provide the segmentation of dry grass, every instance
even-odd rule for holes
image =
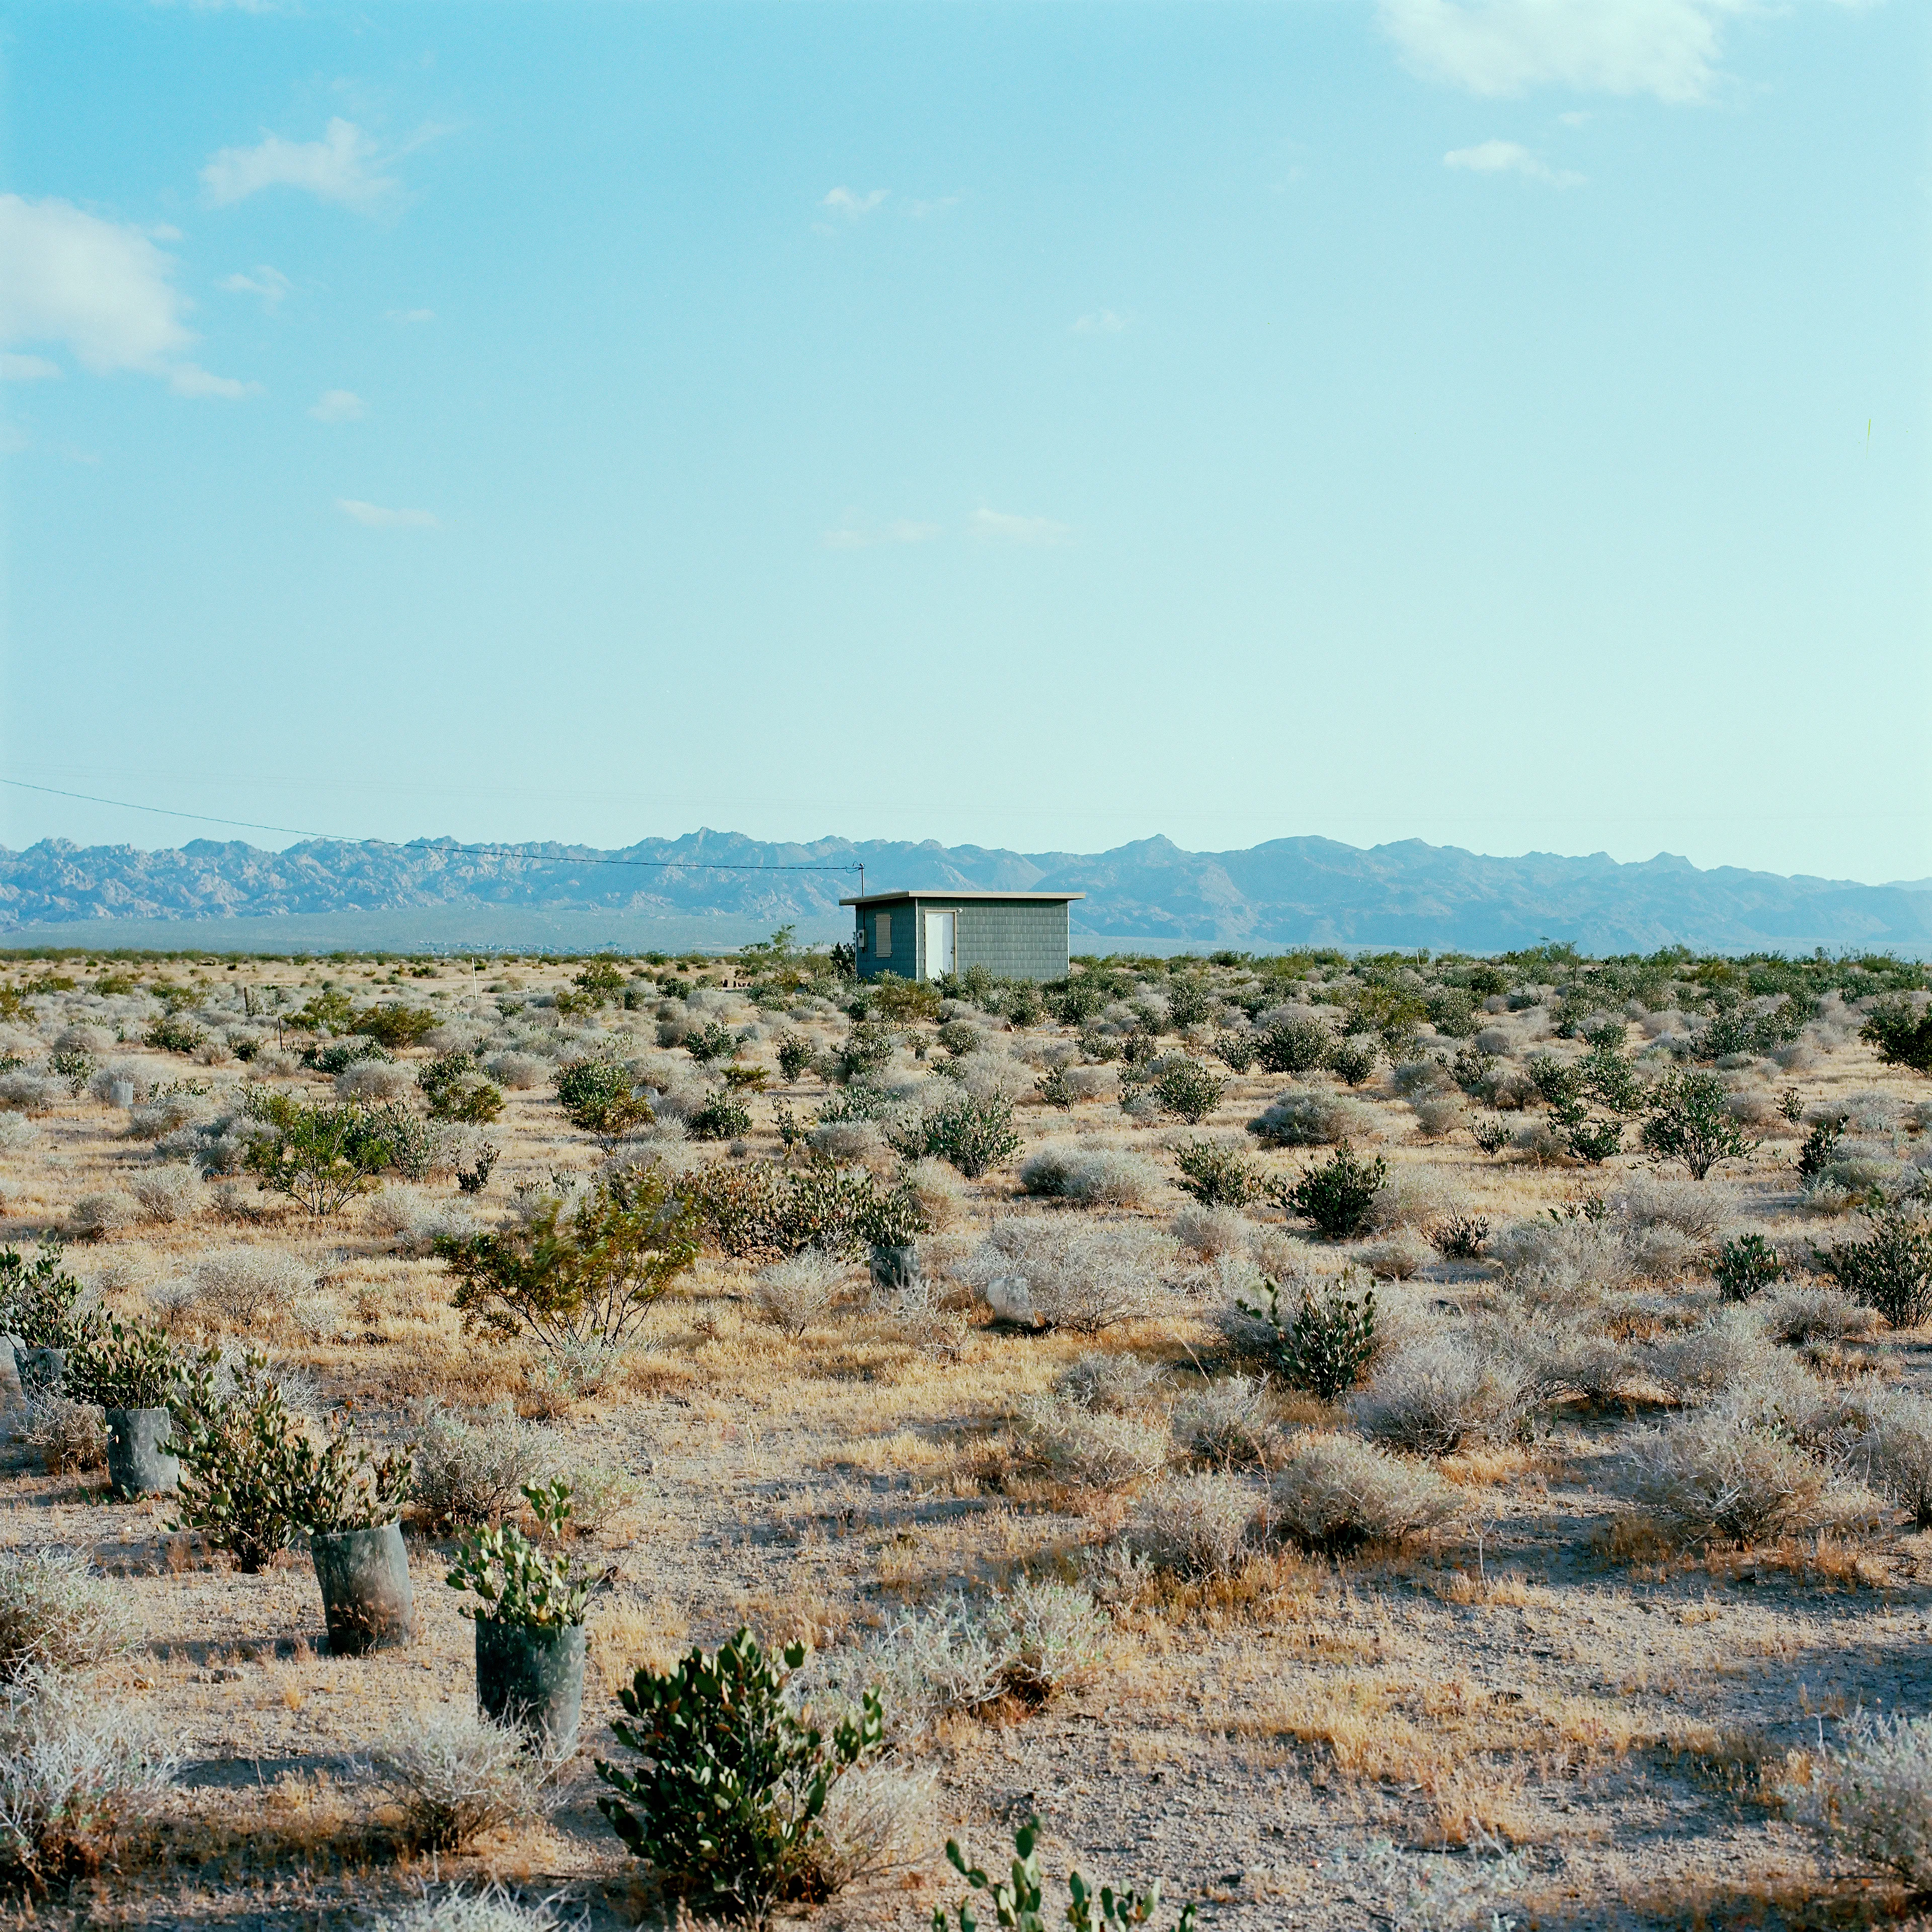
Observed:
[[[106,1664],[112,1695],[229,1784],[183,1786],[160,1801],[166,1832],[136,1837],[83,1890],[97,1922],[210,1926],[243,1911],[399,1920],[424,1881],[395,1820],[332,1769],[370,1752],[402,1709],[460,1705],[470,1692],[470,1629],[455,1616],[431,1524],[516,1512],[516,1480],[544,1468],[602,1470],[612,1502],[572,1546],[608,1582],[596,1604],[584,1755],[560,1772],[554,1815],[506,1821],[440,1863],[424,1922],[497,1875],[598,1927],[635,1924],[650,1906],[592,1810],[590,1766],[618,1684],[744,1622],[854,1666],[898,1617],[1040,1594],[1036,1672],[1059,1686],[937,1720],[850,1825],[855,1864],[890,1878],[822,1922],[914,1927],[941,1897],[930,1850],[950,1831],[986,1846],[1024,1793],[1082,1869],[1150,1874],[1241,1928],[1347,1915],[1334,1860],[1369,1834],[1468,1853],[1503,1844],[1574,1861],[1586,1905],[1535,1891],[1540,1923],[1621,1925],[1850,1912],[1851,1894],[1766,1864],[1767,1784],[1860,1706],[1913,1708],[1932,1552],[1912,1526],[1932,1489],[1918,1336],[1890,1334],[1802,1279],[1719,1319],[1701,1258],[1724,1235],[1756,1228],[1797,1256],[1808,1239],[1784,1146],[1702,1190],[1625,1160],[1599,1173],[1483,1156],[1449,1108],[1424,1126],[1382,1072],[1354,1092],[1250,1071],[1198,1131],[1229,1138],[1292,1094],[1280,1148],[1245,1142],[1264,1174],[1286,1179],[1321,1156],[1293,1144],[1345,1125],[1390,1165],[1372,1239],[1327,1250],[1262,1202],[1240,1217],[1181,1216],[1168,1129],[1123,1115],[1106,1078],[1079,1080],[1071,1116],[1030,1104],[1031,1071],[1072,1034],[976,1020],[1000,1065],[1025,1081],[1018,1119],[1052,1198],[1022,1200],[1017,1166],[970,1183],[927,1165],[914,1179],[935,1219],[918,1295],[862,1302],[856,1277],[778,1295],[752,1264],[707,1254],[656,1312],[650,1352],[592,1394],[548,1396],[518,1350],[460,1330],[428,1237],[460,1213],[494,1226],[517,1186],[596,1170],[603,1150],[562,1122],[548,1084],[559,1053],[610,1044],[672,1094],[703,1090],[686,1055],[658,1047],[655,1010],[497,1010],[568,985],[568,969],[532,963],[419,982],[351,963],[226,970],[170,968],[195,986],[340,978],[355,999],[439,998],[506,1087],[497,1174],[475,1200],[435,1179],[319,1224],[239,1182],[193,1184],[97,1096],[33,1092],[31,1131],[0,1139],[1,1240],[28,1242],[91,1196],[125,1196],[75,1258],[110,1309],[164,1317],[184,1340],[256,1334],[376,1441],[411,1439],[437,1404],[450,1428],[500,1434],[424,1457],[425,1522],[411,1543],[421,1630],[407,1651],[331,1660],[303,1562],[241,1580],[165,1532],[166,1506],[95,1501],[87,1473],[13,1466],[0,1541],[92,1552],[134,1607],[145,1642]],[[1226,1282],[1355,1261],[1382,1268],[1385,1346],[1352,1408],[1236,1370],[1214,1315]],[[1631,1508],[1630,1448],[1658,1429],[1704,1439],[1735,1410],[1760,1432],[1796,1418],[1793,1495],[1868,1482],[1887,1499],[1705,1532]],[[1352,1425],[1377,1432],[1382,1461],[1430,1504],[1377,1532],[1284,1543],[1280,1480]],[[1807,1034],[1814,1064],[1780,1073],[1814,1109],[1852,1098],[1901,1166],[1922,1144],[1915,1087],[1831,1022]],[[146,1056],[142,1099],[172,1080],[213,1083],[164,1133],[225,1110],[243,1067]],[[707,1016],[764,1029],[746,1058],[770,1067],[781,1024],[830,1046],[844,1022],[816,1008],[788,1019],[718,993]],[[1486,1218],[1494,1264],[1444,1264],[1407,1239],[1452,1210]],[[1549,1013],[1491,1013],[1514,1081]],[[778,1154],[770,1095],[754,1100],[751,1156]],[[902,1046],[884,1078],[908,1094],[931,1071]],[[811,1072],[782,1091],[801,1120],[828,1096]],[[296,1091],[305,1076],[271,1057],[248,1071]],[[1030,1225],[1011,1250],[986,1252],[990,1231],[1015,1217]],[[730,1160],[727,1150],[662,1141],[677,1160]]]

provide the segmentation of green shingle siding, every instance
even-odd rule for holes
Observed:
[[[889,970],[905,979],[922,976],[926,972],[924,914],[929,911],[955,914],[955,969],[962,973],[978,964],[998,977],[1043,981],[1064,977],[1068,968],[1069,912],[1064,902],[958,901],[935,896],[860,910],[867,936],[867,950],[859,956],[860,976],[869,979]],[[891,952],[881,955],[877,946],[877,920],[882,912],[890,917]]]

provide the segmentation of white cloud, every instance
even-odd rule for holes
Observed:
[[[435,311],[427,308],[406,310],[392,310],[386,312],[386,319],[400,326],[425,324],[435,320]]]
[[[941,534],[939,525],[906,519],[897,519],[873,529],[850,518],[838,528],[824,532],[821,540],[826,548],[853,550],[886,544],[913,544],[932,541]]]
[[[1045,518],[1017,515],[981,507],[973,512],[968,523],[976,536],[1034,547],[1046,547],[1064,543],[1072,535],[1070,526]]]
[[[217,286],[225,292],[255,295],[262,300],[266,308],[272,312],[276,310],[292,286],[289,278],[273,267],[262,265],[248,273],[236,272],[224,278]]]
[[[1125,320],[1112,310],[1103,310],[1079,316],[1071,326],[1070,332],[1085,334],[1120,332],[1128,326]]]
[[[880,188],[859,195],[841,185],[826,193],[820,206],[855,220],[874,211],[887,200],[890,190]]]
[[[1619,95],[1648,93],[1666,102],[1688,103],[1706,98],[1716,76],[1723,19],[1742,11],[1749,0],[1379,0],[1382,26],[1415,71],[1485,96],[1515,95],[1546,83]]]
[[[32,202],[10,194],[0,195],[0,343],[64,342],[83,367],[96,374],[130,370],[160,376],[182,395],[240,397],[257,386],[213,375],[185,358],[196,339],[182,319],[189,305],[170,280],[178,263],[154,244],[154,236],[173,239],[172,230],[148,230],[99,218],[56,197]]]
[[[903,212],[913,219],[925,219],[958,205],[962,197],[956,194],[928,200],[913,200],[902,204]]]
[[[341,389],[332,389],[323,392],[308,412],[311,418],[325,423],[338,423],[359,420],[367,412],[363,400],[352,392]]]
[[[272,134],[254,147],[224,148],[214,155],[200,173],[207,199],[214,206],[230,205],[272,187],[286,186],[312,194],[322,200],[365,212],[387,200],[398,184],[379,172],[380,159],[375,142],[354,124],[338,117],[330,119],[322,140],[306,142],[291,142]]]
[[[1572,172],[1553,170],[1528,149],[1516,142],[1492,139],[1470,147],[1446,152],[1442,159],[1446,167],[1481,173],[1516,173],[1561,188],[1580,184],[1585,178]]]
[[[354,500],[338,499],[338,508],[356,524],[371,528],[440,529],[440,520],[431,513],[418,509],[390,508]]]
[[[59,365],[43,357],[26,354],[0,353],[0,381],[30,381],[58,379],[63,374]]]

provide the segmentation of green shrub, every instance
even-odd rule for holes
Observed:
[[[354,1029],[392,1052],[416,1046],[439,1023],[439,1016],[429,1008],[416,1009],[393,1004],[364,1009],[353,1015]]]
[[[11,1246],[0,1250],[0,1332],[18,1334],[30,1348],[72,1348],[90,1332],[92,1324],[80,1306],[81,1283],[62,1268],[63,1250],[57,1238],[44,1240],[31,1264]]]
[[[889,972],[879,976],[869,983],[874,1009],[886,1020],[902,1024],[938,1018],[940,1001],[938,987],[931,982],[904,979]]]
[[[1297,1076],[1322,1066],[1335,1042],[1328,1028],[1312,1018],[1292,1018],[1280,1022],[1254,1036],[1257,1059],[1264,1071]]]
[[[1352,1271],[1318,1294],[1312,1284],[1304,1284],[1298,1304],[1286,1313],[1281,1310],[1280,1286],[1271,1280],[1264,1280],[1264,1304],[1252,1304],[1238,1298],[1236,1306],[1261,1327],[1267,1338],[1262,1349],[1288,1386],[1313,1394],[1323,1401],[1334,1402],[1355,1386],[1375,1354],[1376,1302],[1372,1288],[1365,1287],[1358,1300],[1347,1292],[1354,1278]]]
[[[1022,1029],[1036,1024],[1042,1014],[1043,1005],[1038,988],[1029,981],[1011,984],[1003,990],[1000,1004],[1002,1013],[1012,1027]]]
[[[682,1043],[686,1051],[702,1064],[730,1058],[736,1052],[738,1043],[730,1028],[722,1021],[713,1020],[688,1034]]]
[[[482,1139],[476,1146],[471,1160],[466,1163],[459,1161],[454,1171],[460,1191],[466,1195],[478,1195],[484,1190],[501,1150],[494,1143]]]
[[[693,1138],[704,1141],[730,1141],[742,1138],[752,1130],[752,1116],[748,1106],[728,1088],[714,1090],[687,1119],[687,1129]]]
[[[260,1352],[250,1348],[229,1378],[213,1350],[184,1366],[170,1405],[172,1449],[180,1461],[176,1528],[196,1530],[215,1548],[228,1551],[244,1573],[258,1572],[302,1530],[328,1532],[394,1521],[408,1494],[411,1466],[406,1454],[394,1452],[374,1465],[344,1429],[318,1453],[302,1432]]]
[[[452,1304],[464,1316],[466,1328],[478,1325],[506,1340],[526,1333],[555,1361],[594,1344],[620,1348],[634,1336],[652,1304],[697,1258],[699,1214],[688,1202],[676,1197],[662,1172],[648,1169],[608,1178],[589,1187],[569,1209],[561,1198],[544,1197],[520,1224],[468,1238],[440,1237],[435,1250],[458,1284]]]
[[[1814,1124],[1802,1146],[1796,1166],[1801,1175],[1808,1180],[1820,1174],[1836,1159],[1838,1144],[1849,1118],[1843,1114],[1824,1116]]]
[[[1466,1260],[1480,1257],[1489,1235],[1490,1222],[1486,1216],[1454,1211],[1429,1229],[1427,1237],[1432,1244],[1445,1258]]]
[[[812,1043],[802,1036],[788,1031],[780,1034],[777,1044],[777,1055],[782,1076],[788,1083],[796,1083],[812,1066],[814,1055]]]
[[[1063,1024],[1079,1028],[1107,1004],[1106,994],[1084,976],[1069,980],[1064,987],[1048,993],[1048,1003],[1054,1016]]]
[[[463,1537],[446,1582],[452,1588],[475,1594],[479,1602],[462,1605],[458,1613],[466,1618],[530,1628],[570,1627],[583,1623],[590,1580],[580,1574],[560,1546],[573,1509],[571,1487],[562,1478],[555,1478],[546,1484],[524,1484],[520,1492],[539,1524],[539,1535],[560,1547],[550,1555],[512,1523],[498,1523],[472,1529]]]
[[[1188,1058],[1172,1058],[1160,1068],[1150,1084],[1162,1108],[1191,1124],[1198,1124],[1214,1111],[1226,1091],[1226,1082],[1213,1072],[1204,1064]]]
[[[1176,1162],[1182,1178],[1180,1184],[1183,1190],[1206,1206],[1241,1207],[1258,1197],[1262,1190],[1258,1166],[1239,1148],[1208,1142],[1190,1142],[1176,1150]]]
[[[599,1796],[597,1804],[632,1855],[646,1861],[663,1892],[762,1924],[778,1903],[813,1903],[821,1891],[818,1862],[813,1856],[827,1798],[836,1781],[883,1744],[882,1709],[876,1690],[866,1692],[858,1720],[842,1723],[830,1740],[795,1714],[786,1696],[787,1677],[805,1660],[802,1645],[784,1651],[782,1670],[742,1628],[712,1655],[696,1647],[667,1672],[640,1670],[619,1696],[626,1716],[611,1725],[618,1742],[642,1761],[633,1772],[600,1758],[596,1772],[614,1795]]]
[[[449,1137],[437,1124],[418,1116],[396,1102],[383,1102],[370,1107],[369,1115],[374,1131],[388,1144],[389,1164],[404,1180],[418,1183],[427,1179],[446,1157]]]
[[[636,1091],[636,1084],[627,1066],[608,1055],[575,1061],[560,1070],[555,1082],[558,1100],[570,1123],[608,1145],[637,1127],[651,1124],[656,1118],[650,1102]]]
[[[332,1214],[368,1187],[394,1160],[395,1148],[375,1112],[358,1102],[310,1104],[283,1093],[256,1086],[244,1096],[244,1112],[268,1130],[250,1141],[242,1158],[263,1190],[287,1196],[317,1217]]]
[[[1714,1072],[1687,1072],[1663,1082],[1653,1091],[1651,1110],[1642,1128],[1643,1145],[1660,1160],[1679,1160],[1693,1178],[1701,1180],[1720,1162],[1746,1157],[1756,1143],[1747,1139],[1730,1109],[1728,1094],[1721,1078]]]
[[[362,1036],[354,1036],[322,1046],[311,1046],[302,1056],[304,1065],[331,1076],[340,1075],[351,1066],[364,1063],[392,1064],[393,1056],[377,1042]]]
[[[1236,1075],[1245,1073],[1254,1065],[1258,1051],[1253,1034],[1246,1030],[1222,1033],[1214,1043],[1215,1055]]]
[[[504,1100],[501,1089],[479,1073],[472,1054],[459,1050],[436,1057],[418,1072],[417,1084],[424,1094],[432,1118],[482,1126],[494,1121],[501,1113]]]
[[[1330,1160],[1310,1169],[1293,1186],[1277,1189],[1275,1197],[1286,1210],[1310,1222],[1326,1239],[1337,1240],[1353,1238],[1366,1226],[1377,1192],[1387,1179],[1387,1162],[1381,1156],[1365,1161],[1356,1155],[1349,1141],[1341,1141]]]
[[[587,962],[573,977],[573,982],[580,992],[602,998],[626,990],[626,976],[622,969],[614,959],[599,956]]]
[[[83,1051],[57,1052],[48,1056],[49,1073],[68,1081],[71,1095],[77,1098],[87,1087],[95,1071],[95,1064],[92,1055]]]
[[[1371,1035],[1355,1035],[1335,1040],[1324,1056],[1324,1064],[1348,1087],[1360,1087],[1370,1077],[1381,1057],[1379,1044]]]
[[[1035,1089],[1042,1102],[1064,1111],[1071,1111],[1077,1097],[1064,1067],[1055,1066],[1036,1078]]]
[[[1206,1020],[1211,1003],[1210,991],[1204,980],[1198,976],[1170,977],[1168,991],[1168,1023],[1171,1030],[1183,1033]]]
[[[1713,1268],[1713,1275],[1723,1300],[1741,1302],[1784,1277],[1784,1268],[1776,1251],[1762,1234],[1749,1233],[1724,1243]]]
[[[1000,1926],[1023,1932],[1048,1932],[1043,1884],[1036,1849],[1040,1822],[1036,1816],[1016,1830],[1008,1877],[998,1880],[968,1863],[956,1840],[947,1840],[946,1858],[975,1892],[985,1892]],[[1110,1886],[1102,1886],[1096,1896],[1076,1868],[1067,1880],[1070,1900],[1063,1921],[1076,1932],[1093,1932],[1096,1924],[1106,1932],[1147,1924],[1158,1910],[1162,1885],[1156,1879],[1144,1893],[1129,1889],[1117,1894]],[[958,1932],[974,1932],[979,1922],[970,1900],[960,1902],[951,1922],[941,1906],[932,1909],[932,1932],[947,1932],[956,1924]],[[1174,1932],[1195,1932],[1195,1906],[1185,1905],[1174,1924]]]
[[[1449,1037],[1463,1038],[1475,1032],[1477,1023],[1474,1004],[1469,992],[1462,987],[1447,985],[1435,989],[1426,996],[1426,1016],[1439,1034]]]
[[[1906,1066],[1922,1072],[1932,1073],[1932,1006],[1916,1012],[1909,1001],[1899,998],[1882,1001],[1874,1010],[1860,1033],[1860,1039],[1876,1047],[1882,1061]]]
[[[136,1323],[126,1325],[111,1318],[104,1327],[82,1338],[70,1350],[62,1391],[71,1399],[109,1408],[156,1408],[166,1406],[179,1373],[170,1340],[164,1332]]]
[[[1821,1271],[1831,1274],[1856,1300],[1876,1310],[1894,1328],[1915,1328],[1932,1316],[1932,1231],[1921,1210],[1900,1204],[1873,1215],[1870,1234],[1864,1240],[1836,1244],[1822,1252],[1814,1250],[1814,1263]]]
[[[826,1070],[831,1079],[840,1084],[868,1082],[884,1070],[891,1060],[896,1036],[890,1028],[878,1022],[862,1020],[854,1023],[844,1040],[833,1049]]]
[[[1506,1150],[1511,1143],[1512,1131],[1507,1123],[1499,1119],[1492,1118],[1478,1122],[1474,1130],[1474,1138],[1480,1150],[1492,1157],[1498,1156]]]
[[[1083,1028],[1078,1037],[1078,1048],[1081,1060],[1085,1064],[1106,1064],[1119,1060],[1122,1055],[1122,1042],[1118,1036],[1102,1031],[1096,1027]]]
[[[962,1091],[944,1100],[890,1138],[895,1150],[910,1161],[929,1156],[944,1159],[968,1178],[976,1178],[1009,1161],[1024,1142],[1012,1124],[1012,1102],[997,1094],[980,1100]]]
[[[1575,1158],[1593,1166],[1622,1151],[1622,1130],[1618,1120],[1592,1118],[1579,1101],[1567,1100],[1553,1103],[1550,1109],[1551,1121],[1562,1144]]]
[[[830,1160],[814,1160],[795,1168],[764,1160],[704,1166],[677,1179],[678,1197],[688,1204],[704,1234],[726,1254],[736,1257],[794,1254],[809,1247],[854,1259],[870,1246],[908,1246],[929,1224],[909,1181],[884,1191],[868,1172],[842,1172]]]
[[[1583,1089],[1600,1104],[1618,1114],[1629,1116],[1642,1112],[1647,1090],[1631,1063],[1624,1056],[1611,1032],[1606,1030],[1598,1034],[1580,1068]]]
[[[1550,1054],[1540,1052],[1529,1055],[1525,1067],[1540,1098],[1546,1103],[1553,1106],[1580,1102],[1584,1092],[1584,1076],[1580,1066],[1561,1061]]]
[[[1712,1060],[1759,1052],[1762,1044],[1757,1024],[1742,1008],[1732,1007],[1715,1012],[1698,1035],[1694,1050],[1696,1059]]]
[[[154,1049],[189,1054],[206,1040],[206,1030],[172,1011],[156,1021],[144,1036],[144,1043]]]

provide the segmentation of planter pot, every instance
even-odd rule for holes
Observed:
[[[874,1246],[871,1250],[871,1280],[876,1288],[896,1290],[909,1287],[918,1277],[918,1254],[916,1245],[909,1244],[901,1246]]]
[[[165,1408],[108,1408],[105,1412],[108,1469],[114,1492],[124,1498],[173,1492],[178,1478],[179,1466],[177,1457],[167,1452],[171,1432],[170,1412]]]
[[[322,1601],[331,1654],[352,1655],[406,1643],[411,1634],[413,1598],[406,1550],[399,1523],[310,1536],[310,1548]]]
[[[63,1384],[67,1366],[68,1350],[56,1348],[27,1348],[16,1358],[20,1379],[24,1390],[58,1394]]]
[[[586,1636],[584,1625],[538,1626],[507,1623],[480,1617],[475,1620],[478,1705],[485,1714],[501,1723],[520,1724],[552,1753],[568,1750],[576,1736],[582,1700]]]

